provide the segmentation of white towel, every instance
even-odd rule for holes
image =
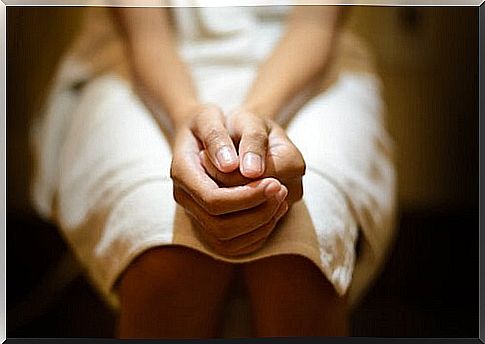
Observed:
[[[94,73],[93,62],[84,60],[71,50],[61,66],[44,111],[33,127],[33,143],[36,166],[33,187],[33,200],[40,213],[58,223],[61,231],[101,292],[117,305],[113,287],[122,271],[136,255],[153,246],[175,244],[186,245],[221,259],[234,262],[244,262],[276,254],[291,253],[303,255],[311,259],[334,286],[339,294],[349,293],[350,303],[355,304],[381,268],[392,238],[395,203],[395,178],[392,160],[392,142],[385,131],[379,81],[372,74],[348,72],[339,74],[336,82],[325,92],[313,98],[301,108],[289,124],[288,134],[302,152],[308,167],[304,182],[304,200],[296,204],[263,249],[243,258],[228,259],[218,255],[200,241],[182,210],[173,201],[168,170],[171,158],[169,146],[152,117],[136,95],[128,81],[111,72]],[[240,104],[255,74],[259,63],[271,49],[284,30],[283,19],[287,11],[276,7],[272,17],[268,8],[263,11],[253,9],[190,8],[176,10],[178,20],[186,20],[188,25],[178,25],[181,52],[191,68],[202,99],[219,103],[227,111]],[[355,245],[359,234],[362,240],[362,251],[356,256]],[[71,86],[84,81],[86,85],[80,92]],[[230,24],[224,26],[220,18],[227,18]]]

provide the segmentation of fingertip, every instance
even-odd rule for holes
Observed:
[[[239,166],[239,164],[237,160],[230,163],[224,165],[220,165],[219,168],[220,171],[224,173],[230,173],[236,170]]]
[[[269,198],[273,197],[275,195],[281,190],[282,186],[278,181],[274,179],[270,179],[267,185],[265,186],[264,191],[266,197]]]
[[[240,163],[241,169],[241,174],[248,178],[257,178],[263,175],[264,171],[264,165],[263,160],[259,154],[252,152],[246,152],[242,158],[241,165]]]
[[[285,201],[282,206],[281,211],[279,215],[279,218],[283,217],[287,212],[289,209],[289,207],[288,202]]]
[[[281,188],[275,195],[276,200],[280,203],[284,201],[288,194],[288,190],[285,185],[281,185]]]
[[[241,173],[245,178],[252,179],[256,179],[262,176],[262,173],[250,171],[244,170],[242,167]]]
[[[218,168],[221,172],[228,173],[232,172],[239,167],[239,162],[235,150],[231,147],[227,146],[223,146],[217,151],[216,155],[216,159]]]

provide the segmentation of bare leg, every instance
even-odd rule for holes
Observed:
[[[281,255],[263,259],[244,265],[243,270],[244,277],[251,303],[254,325],[255,335],[259,337],[276,336],[348,336],[348,316],[345,298],[339,297],[330,283],[312,262],[303,257],[295,255]]]
[[[217,261],[208,256],[187,248],[168,246],[149,250],[143,254],[130,265],[122,277],[119,289],[121,306],[118,334],[120,338],[199,338],[216,337],[218,330],[219,322],[227,288],[233,274],[233,265]]]

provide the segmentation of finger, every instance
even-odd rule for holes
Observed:
[[[280,137],[275,139],[270,137],[266,161],[265,171],[262,177],[270,177],[275,178],[284,183],[289,180],[302,177],[305,173],[306,166],[303,157],[297,148],[290,141]],[[206,151],[202,150],[199,154],[200,162],[209,176],[220,186],[230,186],[241,185],[249,183],[252,179],[246,177],[238,170],[228,173],[220,172],[211,162]]]
[[[210,160],[206,151],[202,150],[199,154],[201,164],[204,168],[206,172],[218,185],[223,186],[232,186],[243,185],[251,182],[251,179],[245,177],[241,174],[239,170],[234,171],[229,173],[225,173],[221,172],[214,166]]]
[[[297,202],[302,199],[303,195],[303,184],[301,176],[290,180],[284,182],[284,184],[287,188],[288,189],[288,193],[287,200],[290,206],[296,202]]]
[[[231,213],[253,208],[265,202],[272,197],[282,189],[282,185],[276,178],[266,178],[243,185],[239,186],[219,188],[211,179],[210,181],[214,184],[206,183],[201,184],[197,179],[188,177],[182,182],[174,178],[174,185],[181,188],[187,193],[206,211],[212,215],[219,215]]]
[[[197,116],[194,121],[193,128],[194,133],[196,136],[202,143],[204,147],[208,152],[209,157],[213,164],[222,172],[230,172],[235,170],[239,165],[239,163],[236,150],[232,140],[224,124],[225,118],[220,109],[214,106],[206,109],[203,111],[209,111],[212,113],[203,113]]]
[[[265,203],[257,207],[238,213],[226,215],[222,215],[218,222],[219,224],[219,239],[223,241],[228,241],[251,232],[263,225],[271,221],[271,220],[276,214],[281,204],[285,199],[288,193],[286,188],[283,186],[279,193]]]
[[[287,194],[286,188],[284,186],[277,195],[260,206],[247,210],[235,213],[216,216],[208,213],[188,194],[182,188],[174,188],[174,197],[178,203],[183,206],[187,213],[189,213],[195,218],[202,228],[211,233],[220,240],[230,240],[241,235],[248,233],[259,227],[263,224],[268,223],[276,213],[280,205],[285,198]]]
[[[201,163],[208,175],[220,186],[230,186],[243,185],[249,183],[251,180],[243,176],[238,170],[230,173],[223,173],[217,170],[210,161],[204,149],[200,154]],[[297,174],[298,176],[287,180],[283,179],[278,180],[287,187],[288,191],[287,199],[290,206],[303,198],[303,189],[302,176]],[[271,163],[267,165],[265,176],[266,177],[267,172],[269,175],[273,171],[271,167],[275,165]],[[272,176],[276,176],[275,172]]]
[[[174,156],[170,168],[170,176],[174,184],[184,188],[188,192],[196,197],[201,197],[202,195],[211,193],[219,187],[206,172],[200,161],[199,155],[199,149],[197,140],[189,130],[190,135],[188,140],[187,139],[177,146],[177,151],[174,152]]]
[[[282,218],[289,208],[287,201],[281,203],[275,214],[271,218],[268,222],[262,225],[258,228],[250,232],[236,237],[230,240],[220,240],[221,244],[223,244],[229,249],[235,251],[240,250],[257,242],[268,237],[271,233],[280,219]]]
[[[225,254],[226,256],[231,257],[237,257],[247,255],[257,251],[260,249],[261,249],[265,242],[265,239],[263,239],[247,247],[236,252],[229,252]]]
[[[306,167],[304,159],[301,153],[287,136],[283,129],[278,127],[271,128],[269,135],[269,139],[266,170],[265,177],[274,176],[278,176],[278,179],[283,180],[291,179],[298,176],[300,177],[305,174]]]
[[[283,202],[278,209],[277,213],[273,216],[271,220],[257,229],[249,233],[240,236],[228,241],[222,241],[215,238],[209,239],[214,249],[228,256],[237,256],[251,253],[262,246],[274,229],[281,218],[285,215],[288,210],[288,206],[287,202]]]
[[[240,250],[236,253],[231,251],[227,249],[227,247],[223,245],[214,237],[205,232],[193,217],[189,214],[187,214],[191,220],[193,225],[198,231],[204,243],[205,243],[217,253],[224,256],[231,257],[247,254],[255,251],[259,249],[264,245],[265,239],[261,239],[260,241],[256,242],[245,248]]]
[[[178,150],[174,154],[174,158],[172,162],[170,172],[174,185],[181,187],[188,193],[203,207],[210,213],[214,215],[238,211],[251,208],[264,202],[280,190],[281,186],[280,182],[274,178],[265,178],[238,187],[226,188],[220,188],[206,173],[200,162],[199,153],[197,146],[196,138],[189,132],[189,138],[182,141],[183,144],[178,146]],[[193,138],[193,142],[189,139]]]
[[[265,163],[268,140],[269,129],[263,119],[255,116],[250,116],[244,117],[244,114],[238,114],[238,119],[234,125],[234,133],[236,137],[240,138],[239,143],[239,164],[242,175],[248,178],[257,178],[262,176],[265,170]]]
[[[201,163],[208,175],[220,186],[230,186],[243,185],[251,181],[250,180],[237,171],[229,173],[222,173],[215,168],[209,160],[205,151],[201,151],[200,154]],[[302,176],[297,173],[297,177],[285,180],[285,179],[279,181],[288,189],[287,200],[290,206],[302,199],[303,195],[303,189]],[[274,164],[270,163],[265,174],[266,178],[266,173],[271,174]],[[275,174],[272,176],[276,176],[276,172]]]

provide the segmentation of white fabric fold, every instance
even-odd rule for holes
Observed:
[[[341,73],[329,89],[309,100],[290,121],[287,132],[304,156],[308,169],[304,182],[304,200],[296,204],[265,248],[249,256],[234,260],[219,256],[197,239],[188,220],[173,201],[169,176],[171,153],[166,139],[128,81],[112,73],[91,74],[90,61],[76,60],[76,52],[71,52],[62,64],[43,113],[33,125],[33,144],[36,166],[33,184],[33,198],[35,206],[42,215],[55,221],[95,284],[108,299],[116,300],[114,286],[118,277],[136,255],[153,246],[176,244],[189,246],[223,260],[240,263],[278,254],[297,254],[305,256],[316,264],[341,295],[348,293],[352,305],[357,302],[383,265],[385,255],[392,240],[395,203],[395,178],[392,159],[393,144],[385,129],[379,81],[372,74]],[[241,103],[255,75],[258,66],[283,33],[282,19],[288,10],[279,8],[271,15],[271,9],[237,8],[237,12],[213,8],[175,9],[182,55],[192,69],[195,82],[203,100],[219,103],[227,113]],[[355,246],[358,236],[362,239],[362,253],[356,257]],[[79,91],[74,86],[81,80],[86,85]],[[221,17],[227,17],[228,25],[222,24]]]

